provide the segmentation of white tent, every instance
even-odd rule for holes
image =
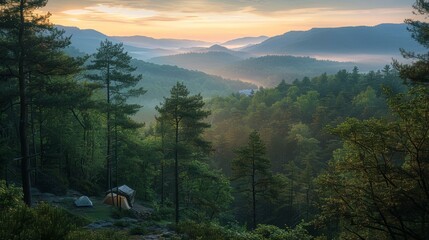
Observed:
[[[91,200],[86,196],[82,196],[80,197],[74,202],[77,207],[93,207],[93,204]]]

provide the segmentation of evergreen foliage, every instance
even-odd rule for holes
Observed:
[[[256,214],[257,198],[256,200],[257,195],[263,195],[268,188],[270,183],[271,174],[270,169],[270,163],[269,159],[265,158],[266,148],[260,137],[258,132],[254,131],[249,135],[249,138],[247,146],[240,148],[236,151],[237,156],[232,163],[233,178],[239,180],[243,180],[246,185],[238,190],[245,192],[250,195],[252,218],[252,228],[255,229],[257,224]]]
[[[129,118],[129,115],[135,114],[141,106],[134,104],[127,104],[126,102],[129,97],[136,97],[145,93],[144,88],[131,88],[138,84],[142,77],[141,75],[133,76],[131,73],[136,70],[130,65],[131,57],[124,51],[123,44],[114,44],[106,39],[105,41],[100,43],[100,46],[94,56],[87,68],[94,71],[86,75],[87,78],[96,82],[101,82],[103,88],[105,88],[105,103],[104,112],[106,112],[106,158],[107,180],[107,189],[111,189],[113,185],[112,166],[115,165],[117,169],[118,153],[118,128],[136,128],[140,126]],[[115,184],[118,185],[117,174]],[[114,146],[111,145],[114,141]]]
[[[69,75],[77,72],[81,63],[65,55],[61,50],[70,44],[69,38],[63,37],[64,32],[56,29],[49,22],[50,14],[43,15],[37,14],[37,10],[45,6],[47,2],[46,0],[33,0],[29,1],[19,0],[10,0],[1,2],[0,27],[0,50],[2,53],[0,56],[0,73],[2,81],[2,85],[6,86],[6,95],[9,99],[7,107],[11,109],[15,102],[19,99],[19,136],[21,167],[21,175],[24,192],[24,200],[27,205],[31,205],[31,196],[30,189],[31,185],[30,174],[30,161],[29,136],[29,106],[32,102],[30,91],[38,88],[48,81],[50,77]]]
[[[426,219],[429,212],[427,206],[428,199],[426,182],[429,176],[427,170],[428,118],[429,101],[427,88],[417,87],[405,93],[389,97],[390,108],[397,118],[393,122],[382,119],[359,120],[351,118],[336,127],[333,132],[341,137],[344,142],[343,147],[335,151],[333,161],[331,161],[329,171],[319,177],[320,194],[322,198],[322,218],[328,222],[338,221],[343,236],[366,238],[374,237],[388,239],[402,238],[425,239],[427,235],[428,223]]]
[[[428,65],[429,57],[429,53],[416,53],[412,51],[406,51],[405,46],[401,50],[402,56],[406,59],[410,59],[414,61],[410,64],[402,64],[398,61],[394,61],[394,66],[400,73],[401,77],[405,80],[410,80],[414,82],[421,82],[425,83],[429,81],[428,72],[429,72]],[[408,24],[412,37],[427,50],[429,47],[429,37],[428,33],[429,29],[429,23],[419,19],[418,20],[410,19],[406,19],[404,22]],[[429,13],[429,6],[426,0],[417,0],[413,6],[415,10],[413,14],[423,17],[425,20]]]
[[[179,211],[180,205],[179,195],[180,175],[179,177],[180,167],[186,163],[179,163],[179,159],[184,160],[189,160],[189,158],[198,156],[198,152],[203,153],[208,151],[210,147],[209,143],[203,140],[201,136],[204,130],[210,125],[202,121],[211,113],[209,111],[203,110],[204,104],[201,95],[190,96],[186,86],[181,83],[177,82],[175,86],[171,90],[170,97],[164,99],[164,101],[161,106],[156,108],[160,115],[161,116],[157,119],[168,126],[172,130],[171,139],[170,139],[172,154],[174,161],[174,187],[175,219],[176,225],[179,221]]]

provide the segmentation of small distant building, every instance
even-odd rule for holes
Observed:
[[[255,95],[253,94],[258,90],[256,89],[242,89],[244,90],[239,90],[239,91],[238,93],[242,95],[251,96]]]

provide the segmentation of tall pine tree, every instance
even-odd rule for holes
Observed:
[[[269,184],[271,177],[270,169],[271,165],[270,160],[265,157],[266,153],[266,149],[265,145],[261,139],[259,133],[254,130],[249,136],[248,145],[240,148],[236,152],[236,158],[233,160],[232,165],[233,175],[236,180],[242,180],[245,185],[242,190],[247,193],[250,193],[251,197],[252,213],[252,228],[256,229],[257,217],[256,211],[257,209],[257,195],[263,194],[263,189],[266,189],[267,184]]]
[[[209,149],[209,144],[203,140],[201,136],[205,129],[211,126],[203,121],[211,113],[203,109],[204,103],[201,94],[190,96],[188,90],[184,84],[177,82],[170,92],[170,97],[164,98],[164,102],[156,108],[160,115],[159,119],[163,121],[163,124],[168,124],[174,132],[171,136],[173,137],[172,145],[174,160],[174,174],[175,204],[175,222],[178,223],[180,219],[179,206],[180,202],[179,197],[179,186],[180,182],[179,175],[179,169],[180,165],[179,160],[186,160],[192,153],[202,149],[205,150]]]
[[[124,127],[138,127],[139,125],[133,122],[129,117],[129,115],[136,113],[141,106],[134,104],[127,104],[126,100],[130,97],[142,95],[145,91],[141,88],[134,88],[143,77],[140,75],[131,75],[136,69],[130,65],[131,57],[124,51],[123,44],[115,44],[107,40],[100,43],[100,46],[97,50],[88,66],[90,73],[86,76],[91,80],[101,83],[105,89],[106,97],[106,103],[105,107],[106,117],[106,155],[107,185],[108,189],[112,189],[112,164],[114,159],[117,165],[117,151],[112,151],[117,148],[117,138],[118,128],[121,124]],[[112,147],[112,141],[116,144]]]
[[[8,81],[12,80],[17,82],[17,95],[19,99],[19,135],[22,183],[24,195],[24,200],[27,205],[31,205],[31,196],[30,189],[31,185],[30,176],[30,164],[28,130],[28,106],[30,103],[28,96],[30,88],[35,80],[45,80],[52,76],[73,74],[79,70],[79,62],[69,57],[65,56],[62,50],[70,44],[69,38],[63,36],[64,32],[56,29],[49,21],[50,14],[41,15],[36,13],[38,10],[46,5],[47,0],[6,0],[0,2],[0,74],[3,80]]]

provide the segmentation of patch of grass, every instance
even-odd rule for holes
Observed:
[[[100,205],[95,205],[91,208],[76,208],[72,211],[76,214],[86,218],[90,220],[91,221],[95,221],[111,219],[111,215],[112,213],[114,208],[108,205],[102,204],[98,204]]]
[[[103,204],[101,199],[91,198],[91,200],[93,203],[93,207],[87,207],[79,208],[74,205],[74,200],[70,200],[68,199],[60,203],[59,206],[60,206],[65,209],[72,213],[87,219],[92,222],[102,220],[110,220],[111,218],[112,212],[114,211],[114,207],[113,207],[109,205]]]
[[[79,240],[83,239],[88,240],[103,240],[107,239],[112,240],[120,240],[129,239],[129,238],[126,233],[127,232],[122,231],[112,230],[99,230],[95,231],[87,230],[79,230],[72,232],[67,236],[66,240]]]
[[[129,230],[129,234],[132,235],[144,235],[148,233],[148,231],[146,227],[147,226],[141,225],[137,225],[133,227]]]
[[[120,219],[126,217],[131,218],[135,218],[135,214],[132,211],[128,210],[121,209],[115,208],[114,207],[111,213],[111,217],[113,217],[115,219]]]
[[[128,227],[132,224],[126,221],[120,220],[118,220],[114,222],[114,226],[122,228]]]

